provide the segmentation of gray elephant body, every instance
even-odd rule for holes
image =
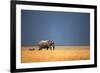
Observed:
[[[48,50],[49,47],[52,51],[53,48],[54,51],[55,47],[54,41],[48,40],[43,40],[38,43],[39,49],[39,50],[43,50],[41,49],[46,48]]]

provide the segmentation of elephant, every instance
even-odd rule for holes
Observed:
[[[50,50],[54,50],[55,49],[55,45],[54,41],[50,40],[43,40],[38,43],[39,49],[39,50],[43,50],[41,49],[46,48],[48,51],[48,47]]]

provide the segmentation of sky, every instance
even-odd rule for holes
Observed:
[[[39,41],[44,40],[54,40],[55,44],[58,45],[89,45],[90,43],[90,14],[88,13],[71,12],[64,12],[48,11],[44,11],[28,10],[21,10],[21,44],[24,45],[34,45],[38,44]]]

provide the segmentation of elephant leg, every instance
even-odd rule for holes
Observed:
[[[52,50],[52,47],[50,45],[50,50]]]
[[[47,49],[48,51],[48,46]]]
[[[55,50],[55,46],[53,46],[53,50]]]
[[[55,50],[55,48],[52,49]]]
[[[54,46],[53,49],[54,50],[55,50]]]
[[[39,48],[39,50],[42,50],[42,48]]]

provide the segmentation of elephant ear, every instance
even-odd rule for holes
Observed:
[[[48,42],[49,47],[52,43],[49,39]]]
[[[48,44],[52,43],[50,41],[50,40],[48,40]]]
[[[54,44],[54,41],[52,39],[51,43]]]
[[[50,40],[46,41],[50,44],[54,42],[55,41]]]

